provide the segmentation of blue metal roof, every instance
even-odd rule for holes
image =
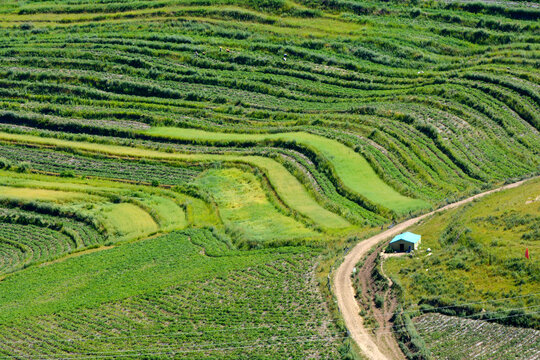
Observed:
[[[406,232],[395,236],[390,243],[392,243],[401,240],[407,241],[412,243],[416,243],[421,240],[421,235],[415,234],[410,232]]]

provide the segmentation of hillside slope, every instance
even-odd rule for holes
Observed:
[[[525,2],[478,3],[333,0],[135,0],[7,0],[0,3],[0,320],[0,357],[95,357],[272,358],[273,353],[297,359],[352,357],[348,334],[335,312],[328,272],[343,248],[383,227],[499,185],[540,173],[540,56],[539,9]]]
[[[334,202],[333,191],[381,214],[376,205],[400,212],[418,209],[420,203],[410,206],[397,198],[377,199],[381,179],[401,194],[437,204],[478,190],[489,183],[538,172],[539,125],[538,110],[538,9],[520,7],[507,12],[493,6],[477,7],[421,3],[415,8],[393,4],[334,1],[315,8],[313,2],[288,2],[276,0],[267,2],[217,1],[210,6],[198,1],[77,2],[34,2],[6,4],[2,9],[2,93],[0,121],[6,129],[24,131],[16,125],[66,132],[144,138],[139,131],[163,125],[223,132],[256,133],[260,136],[181,136],[180,142],[195,144],[194,151],[205,153],[213,150],[198,145],[209,144],[220,147],[218,151],[253,152],[249,145],[264,145],[265,156],[278,156],[285,149],[300,151],[310,158],[336,189],[317,188],[321,196]],[[359,181],[333,153],[312,134],[336,140],[355,150],[360,165],[367,161],[377,175]],[[300,172],[304,170],[292,154],[280,159]],[[311,134],[302,137],[263,134],[298,131]],[[173,132],[150,131],[173,142]],[[151,141],[164,141],[152,136]]]

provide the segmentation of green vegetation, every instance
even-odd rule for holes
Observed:
[[[278,259],[281,251],[243,252],[233,252],[211,257],[205,256],[199,247],[190,242],[190,237],[203,236],[202,242],[204,246],[204,237],[212,237],[210,233],[199,230],[189,232],[164,236],[92,253],[85,256],[74,257],[63,261],[40,267],[33,267],[8,277],[1,282],[1,294],[2,322],[30,316],[50,313],[62,310],[72,310],[84,305],[90,306],[139,294],[158,288],[165,288],[186,281],[198,281],[207,277],[214,277],[219,272],[223,277],[231,270],[240,269]],[[283,249],[285,253],[302,253],[302,248]],[[28,285],[24,287],[18,286],[21,282]]]
[[[126,355],[130,357],[175,355],[190,359],[205,357],[231,359],[290,357],[296,359],[304,358],[306,354],[335,359],[341,336],[331,320],[311,275],[315,251],[300,247],[244,252],[225,249],[216,250],[216,240],[208,230],[191,230],[182,234],[176,233],[82,256],[22,272],[0,282],[0,305],[2,321],[0,328],[0,354],[36,357],[47,353],[59,356],[111,356]],[[205,256],[200,247],[212,255]],[[19,287],[20,282],[27,284],[24,288]],[[29,331],[35,336],[24,336]],[[47,342],[36,341],[47,337]]]
[[[326,157],[335,170],[336,174],[346,187],[365,197],[370,201],[401,213],[412,210],[416,210],[428,206],[425,202],[404,197],[383,182],[375,173],[368,163],[360,154],[356,153],[350,148],[336,141],[302,132],[292,133],[262,134],[213,133],[194,129],[163,128],[158,127],[144,132],[150,134],[168,138],[196,141],[207,141],[215,143],[221,142],[226,143],[237,142],[244,143],[269,141],[274,140],[292,142],[310,147],[316,151],[320,151],[322,155]]]
[[[40,227],[32,225],[26,225],[6,223],[1,223],[0,228],[2,233],[1,238],[1,251],[2,255],[0,269],[1,273],[15,271],[26,265],[36,262],[47,260],[59,254],[69,252],[74,247],[73,240],[65,234],[45,227]]]
[[[281,213],[270,203],[255,176],[242,172],[237,169],[228,169],[226,170],[211,170],[198,180],[198,185],[212,193],[220,211],[221,218],[231,233],[241,233],[243,238],[248,239],[256,244],[266,242],[270,240],[279,241],[290,241],[312,237],[318,234],[306,228],[293,219]]]
[[[427,314],[415,319],[415,325],[421,335],[425,338],[430,350],[437,359],[461,359],[465,358],[490,359],[496,354],[498,359],[531,359],[537,355],[540,344],[540,331],[531,329],[515,328],[491,323],[487,324],[483,321],[457,318],[438,314]]]
[[[295,0],[187,0],[7,1],[0,4],[0,320],[0,357],[43,357],[212,358],[356,358],[336,316],[325,278],[343,247],[390,224],[510,181],[535,176],[540,172],[539,12],[527,2],[465,3],[422,1]],[[537,239],[538,231],[537,200],[515,190],[436,217],[417,227],[434,255],[389,260],[387,267],[403,286],[405,306],[422,304],[423,310],[470,300],[509,299],[508,306],[537,306],[537,300],[518,296],[530,294],[538,284]],[[535,316],[507,317],[520,326],[535,326]],[[498,303],[489,303],[486,310],[512,311]],[[526,245],[533,256],[529,262],[522,259]],[[528,185],[527,192],[537,191],[538,181]],[[453,312],[476,313],[475,306]]]
[[[452,315],[474,316],[487,319],[495,318],[501,323],[540,328],[540,321],[536,310],[540,303],[537,291],[540,284],[540,262],[537,256],[540,248],[535,240],[540,222],[538,197],[540,193],[540,182],[537,178],[517,188],[493,194],[476,202],[433,216],[410,230],[423,235],[421,249],[414,255],[388,259],[385,263],[385,271],[403,286],[405,305],[420,304],[424,311],[439,311]],[[529,249],[530,259],[525,258],[525,249]],[[506,317],[510,312],[515,315]],[[431,253],[425,250],[431,248]]]

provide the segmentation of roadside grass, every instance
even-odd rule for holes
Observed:
[[[416,304],[436,300],[442,303],[456,304],[480,301],[487,301],[482,306],[486,309],[502,309],[520,306],[525,307],[540,304],[540,298],[536,296],[526,296],[537,292],[540,285],[540,257],[540,245],[537,241],[540,218],[539,213],[540,179],[534,179],[519,187],[492,194],[472,203],[431,217],[409,230],[422,235],[421,249],[412,258],[408,256],[388,258],[385,263],[385,271],[403,286],[405,304]],[[525,251],[528,247],[530,259],[525,259]],[[503,301],[490,302],[491,299],[507,299]],[[431,247],[431,255],[425,251]]]

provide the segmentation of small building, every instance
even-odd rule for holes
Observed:
[[[415,234],[410,232],[406,232],[395,236],[390,242],[391,247],[394,251],[403,252],[409,252],[413,250],[417,250],[418,246],[421,241],[421,235]]]

